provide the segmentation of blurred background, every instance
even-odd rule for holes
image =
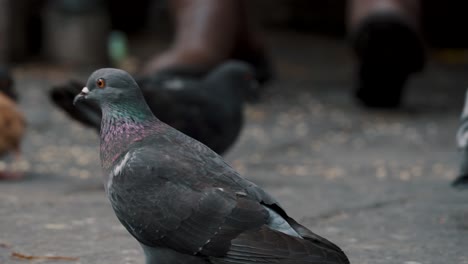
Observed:
[[[316,1],[303,0],[193,1],[173,0],[106,1],[102,0],[0,0],[0,88],[9,98],[5,108],[0,108],[0,120],[18,120],[18,131],[3,123],[0,136],[15,144],[0,144],[3,152],[22,152],[13,166],[9,162],[13,158],[5,154],[0,169],[15,172],[2,174],[0,184],[0,263],[24,263],[28,261],[47,263],[143,263],[143,256],[138,245],[118,223],[104,194],[100,177],[98,126],[69,105],[74,95],[79,92],[92,71],[101,67],[121,67],[142,80],[158,80],[141,82],[143,91],[157,91],[146,100],[154,106],[156,116],[197,138],[211,147],[213,137],[197,134],[197,126],[204,126],[198,115],[170,114],[168,109],[184,109],[175,96],[160,104],[161,71],[164,80],[177,78],[199,82],[216,67],[230,59],[236,59],[252,64],[259,87],[238,103],[241,120],[234,129],[236,133],[220,147],[219,153],[242,174],[273,194],[293,217],[342,247],[353,263],[468,263],[468,193],[451,188],[451,183],[460,173],[455,137],[468,83],[468,36],[465,32],[467,1],[342,0]],[[216,126],[222,126],[232,120],[222,116]],[[231,97],[212,97],[213,101],[228,102]],[[203,106],[194,106],[190,111],[204,114]],[[51,260],[46,256],[63,256],[71,259]],[[71,79],[79,82],[75,86],[68,84]]]
[[[113,1],[100,0],[96,1],[48,1],[44,0],[14,1],[3,0],[2,5],[2,51],[1,56],[2,60],[24,61],[39,57],[44,59],[48,58],[45,51],[50,50],[46,45],[47,41],[51,41],[46,34],[54,28],[50,24],[53,20],[54,11],[61,8],[63,12],[74,12],[76,17],[64,14],[68,19],[63,21],[70,23],[79,16],[99,16],[99,23],[92,23],[103,30],[120,30],[130,35],[132,40],[137,36],[146,35],[153,35],[159,39],[164,37],[169,38],[172,32],[170,15],[167,6],[167,0],[143,0],[132,3],[123,0]],[[260,0],[253,0],[247,2],[249,14],[267,31],[290,31],[302,34],[317,34],[333,38],[342,39],[346,33],[346,7],[350,4],[343,0],[333,0],[324,2],[311,3],[305,0],[280,0],[276,1]],[[468,43],[467,37],[462,34],[464,13],[466,9],[466,3],[459,1],[446,1],[442,2],[428,0],[421,4],[422,11],[420,18],[424,39],[431,48],[465,48]],[[64,28],[67,24],[55,24],[55,31]]]

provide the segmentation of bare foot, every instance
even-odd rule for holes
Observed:
[[[252,26],[249,21],[246,12],[245,0],[170,0],[170,6],[175,24],[175,38],[170,48],[162,54],[157,54],[150,59],[143,69],[143,73],[147,75],[169,68],[183,66],[192,66],[205,68],[208,71],[226,60],[233,58],[244,60],[250,62],[247,57],[259,57],[265,55],[263,44],[259,35],[253,32]]]

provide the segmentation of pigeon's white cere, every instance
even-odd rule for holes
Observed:
[[[286,220],[277,213],[276,212],[269,208],[264,206],[264,207],[268,212],[269,213],[268,226],[273,229],[288,235],[294,236],[300,238],[302,238],[289,224]]]
[[[88,94],[89,93],[89,89],[86,87],[84,87],[81,92],[85,94]]]
[[[130,160],[131,156],[130,152],[127,152],[123,159],[116,165],[112,171],[112,172],[109,177],[107,185],[108,189],[111,187],[113,181],[113,177],[119,175],[126,164],[129,160]]]

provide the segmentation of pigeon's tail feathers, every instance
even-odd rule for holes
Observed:
[[[66,112],[70,117],[79,122],[85,125],[93,128],[99,131],[101,120],[101,112],[99,108],[86,102],[81,102],[76,108],[73,104],[73,100],[76,95],[80,93],[81,89],[86,85],[76,81],[71,81],[64,85],[54,87],[50,92],[50,96],[52,101],[60,108]]]
[[[295,263],[314,264],[321,264],[325,263],[336,264],[348,264],[349,262],[344,254],[338,254],[323,247],[317,245],[311,241],[284,234],[284,233],[271,229],[263,225],[260,229],[248,231],[241,234],[231,241],[231,245],[226,255],[219,259],[215,258],[209,258],[212,263],[226,264],[229,263],[243,264],[264,263],[276,263],[291,264]],[[284,250],[286,248],[289,250]]]
[[[314,233],[305,227],[298,223],[293,219],[292,218],[288,218],[289,223],[296,231],[298,233],[305,239],[310,241],[317,245],[318,245],[327,249],[334,252],[341,257],[344,262],[342,263],[349,263],[349,261],[347,257],[344,253],[341,248],[336,245],[328,240]]]
[[[270,221],[273,215],[272,214],[273,211],[276,215],[277,214],[276,218],[280,218],[285,220],[287,223],[277,227],[283,227],[281,228],[277,228],[273,226],[269,225],[269,226],[277,231],[297,237],[300,237],[311,242],[315,245],[324,249],[328,251],[334,252],[336,255],[341,257],[342,262],[337,263],[349,263],[347,257],[343,251],[338,246],[326,239],[314,233],[307,228],[303,226],[296,221],[292,218],[288,216],[281,207],[277,204],[273,204],[267,205],[263,203],[264,207],[269,211],[270,217]],[[289,231],[288,228],[292,228],[294,230]],[[285,231],[285,225],[287,228]]]
[[[458,189],[468,189],[468,174],[462,174],[452,182],[452,186]]]

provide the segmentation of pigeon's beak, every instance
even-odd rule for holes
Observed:
[[[76,105],[76,103],[84,99],[86,99],[86,97],[89,93],[89,89],[86,87],[84,87],[80,93],[81,94],[79,94],[75,97],[73,101],[73,105]]]

